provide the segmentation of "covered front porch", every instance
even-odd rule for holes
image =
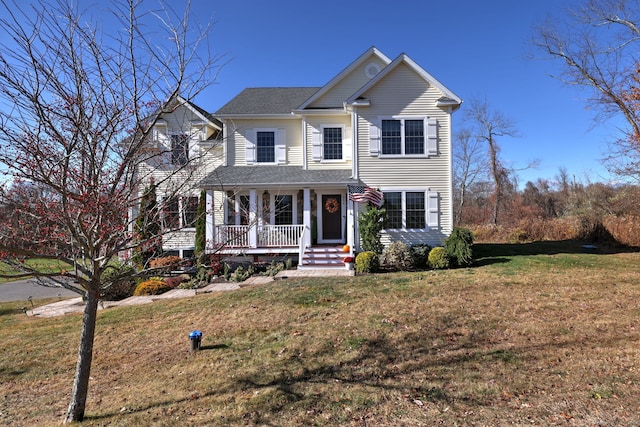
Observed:
[[[338,170],[328,171],[305,171],[298,167],[284,166],[254,166],[250,167],[219,167],[215,179],[230,184],[211,186],[207,190],[207,247],[209,252],[252,255],[289,254],[298,257],[298,266],[303,266],[308,257],[309,249],[315,246],[338,248],[346,244],[352,247],[356,239],[354,203],[348,198],[348,186],[357,182],[350,178],[351,171]]]

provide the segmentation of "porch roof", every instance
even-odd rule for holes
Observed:
[[[259,166],[220,166],[200,182],[199,188],[213,188],[217,189],[239,187],[298,187],[321,187],[354,185],[360,182],[351,177],[352,173],[351,169],[324,170],[305,170],[299,166],[257,165]]]

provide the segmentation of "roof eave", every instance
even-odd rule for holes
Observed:
[[[216,116],[222,120],[237,119],[295,119],[299,118],[292,113],[274,114],[241,114],[220,114]]]

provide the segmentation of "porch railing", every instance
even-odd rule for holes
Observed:
[[[257,247],[297,247],[302,237],[304,225],[274,225],[265,224],[257,226]],[[217,243],[225,246],[247,248],[251,247],[251,243],[250,234],[252,227],[248,225],[219,225],[217,228]]]
[[[257,245],[260,247],[274,247],[297,246],[304,230],[304,225],[260,225],[258,228],[258,240]]]
[[[249,247],[249,231],[250,227],[247,225],[221,225],[217,227],[217,244],[218,244],[230,247]]]

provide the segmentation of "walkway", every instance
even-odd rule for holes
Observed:
[[[230,282],[214,283],[200,289],[174,289],[160,295],[148,296],[133,296],[120,301],[101,301],[98,309],[102,310],[107,308],[146,304],[159,300],[174,298],[185,298],[209,293],[235,290],[244,287],[265,284],[274,281],[274,278],[270,276],[253,276],[241,283],[234,283]],[[31,309],[26,311],[27,316],[42,317],[55,317],[73,313],[81,313],[84,309],[84,303],[81,297],[74,297]],[[304,270],[284,270],[276,275],[276,279],[284,279],[296,277],[317,277],[350,276],[354,273],[344,269],[318,270],[306,269]]]

